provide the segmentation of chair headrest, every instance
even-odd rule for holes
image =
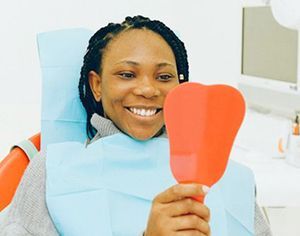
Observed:
[[[41,121],[42,151],[48,144],[67,141],[78,141],[83,142],[87,139],[86,132],[86,112],[82,105],[79,97],[78,86],[80,75],[80,70],[83,62],[83,58],[87,47],[89,38],[92,36],[93,32],[87,29],[80,28],[78,29],[70,29],[47,32],[38,34],[37,38],[40,63],[42,74],[42,108]]]

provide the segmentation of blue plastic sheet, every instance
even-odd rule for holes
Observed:
[[[114,235],[123,236],[137,235],[145,229],[153,198],[177,182],[171,173],[169,161],[169,143],[167,138],[156,138],[146,141],[137,141],[122,133],[100,139],[85,148],[81,143],[70,143],[53,144],[48,147],[46,197],[49,211],[56,226],[62,235]],[[206,199],[206,203],[211,211],[211,227],[213,236],[250,236],[254,234],[254,181],[250,170],[236,163],[230,161],[224,176],[211,190]]]
[[[41,116],[42,150],[44,150],[47,144],[66,141],[75,141],[84,142],[86,139],[86,113],[80,101],[78,89],[78,85],[80,76],[80,70],[83,63],[83,59],[88,43],[89,38],[92,36],[93,32],[87,29],[68,29],[49,32],[39,34],[37,38],[41,69],[42,73],[42,112]]]

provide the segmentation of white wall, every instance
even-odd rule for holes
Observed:
[[[140,14],[161,20],[179,33],[187,48],[190,61],[191,80],[206,83],[225,83],[235,85],[239,72],[240,8],[241,4],[239,0],[224,1],[220,0],[190,0],[186,1],[178,0],[156,0],[148,1],[132,0],[122,1],[112,0],[108,1],[92,0],[54,0],[50,1],[28,0],[8,0],[1,3],[0,12],[0,29],[1,33],[0,50],[0,160],[7,153],[11,145],[34,134],[40,130],[40,123],[41,82],[36,42],[36,34],[40,32],[63,28],[78,27],[85,27],[95,30],[111,21],[122,21],[126,15]]]

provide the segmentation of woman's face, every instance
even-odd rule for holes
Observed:
[[[105,49],[102,62],[102,70],[100,74],[91,71],[89,74],[89,80],[94,96],[97,101],[101,100],[106,116],[113,121],[118,128],[132,137],[142,141],[150,138],[157,134],[164,124],[163,110],[162,110],[165,98],[169,91],[179,84],[175,58],[172,50],[161,36],[149,30],[141,29],[133,29],[121,33],[110,42]]]

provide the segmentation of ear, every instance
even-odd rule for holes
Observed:
[[[90,71],[88,75],[89,79],[89,84],[92,91],[94,97],[97,102],[100,102],[101,98],[101,77],[94,71]]]

